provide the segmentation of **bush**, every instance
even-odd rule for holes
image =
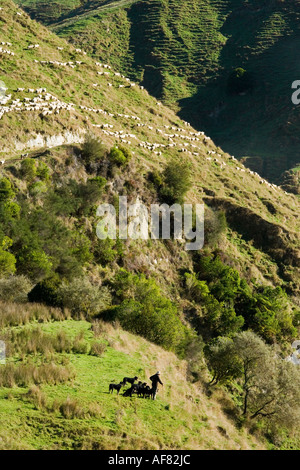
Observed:
[[[182,352],[182,345],[186,339],[187,332],[180,319],[178,313],[176,306],[168,299],[162,295],[159,288],[153,280],[147,280],[143,275],[139,276],[131,274],[121,269],[116,278],[115,286],[117,296],[123,300],[120,306],[116,307],[110,314],[111,318],[119,320],[122,327],[127,330],[144,337],[168,350],[178,351]]]
[[[40,161],[37,168],[36,174],[39,179],[46,182],[49,181],[50,177],[50,170],[48,166],[43,162]]]
[[[58,289],[60,285],[60,280],[58,274],[53,276],[45,279],[36,284],[33,289],[29,292],[28,297],[29,302],[36,303],[43,303],[47,305],[57,307],[61,306],[60,299],[58,293]]]
[[[17,263],[18,269],[20,273],[26,274],[29,278],[33,280],[38,281],[45,277],[49,276],[51,272],[53,264],[49,256],[41,249],[35,249],[25,248],[18,253]]]
[[[111,296],[107,287],[93,285],[87,278],[77,278],[68,283],[64,282],[58,290],[58,294],[63,306],[71,310],[72,313],[78,316],[84,315],[89,317],[93,317],[109,306],[111,302]]]
[[[92,343],[91,348],[90,354],[94,356],[98,356],[101,357],[105,352],[107,348],[105,344],[104,343],[100,343],[96,341]]]
[[[68,368],[55,365],[56,364],[42,364],[38,366],[35,364],[15,364],[9,363],[0,367],[0,387],[14,388],[14,386],[25,387],[35,384],[51,384],[55,385],[61,383],[67,382],[74,377],[74,372]]]
[[[32,284],[28,278],[24,276],[15,276],[5,279],[4,278],[0,279],[0,301],[22,303],[27,302],[27,297],[32,288]]]
[[[5,277],[15,273],[16,269],[16,259],[14,255],[7,251],[10,247],[12,244],[12,240],[5,236],[0,244],[0,276],[4,276]]]
[[[227,228],[228,228],[225,213],[221,211],[214,211],[209,208],[206,208],[205,215],[205,242],[206,246],[215,246],[221,239],[222,235],[226,234]]]
[[[118,240],[113,240],[108,238],[104,240],[97,239],[95,246],[93,251],[96,262],[102,264],[100,265],[105,266],[108,264],[118,260],[119,258],[123,256],[123,246],[122,241]]]
[[[171,204],[177,203],[182,204],[184,201],[184,197],[191,187],[191,175],[189,166],[185,163],[181,163],[175,160],[172,160],[165,169],[163,173],[163,184],[160,190],[160,195],[166,203]]]
[[[94,163],[103,159],[106,153],[106,149],[104,145],[97,137],[90,134],[87,134],[84,142],[81,148],[81,156],[85,163],[85,164],[89,165]]]
[[[28,158],[24,160],[23,160],[21,164],[20,173],[21,178],[25,179],[28,182],[32,182],[35,178],[37,174],[37,169],[35,161],[32,159]]]
[[[244,69],[242,68],[236,68],[232,73],[229,78],[228,81],[228,85],[227,83],[229,93],[234,94],[240,94],[252,90],[252,89],[254,85],[254,81],[252,75]]]
[[[12,187],[12,185],[8,178],[1,178],[0,183],[0,202],[3,202],[14,198],[16,194]]]
[[[116,147],[113,147],[110,152],[109,155],[109,159],[112,164],[117,166],[121,166],[127,163],[127,159],[123,152],[120,148]]]

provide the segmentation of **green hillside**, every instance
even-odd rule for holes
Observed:
[[[61,351],[53,353],[46,363],[49,368],[54,361],[62,369],[70,371],[71,378],[62,383],[33,385],[29,383],[26,387],[1,387],[0,394],[1,449],[76,450],[130,450],[143,449],[147,450],[174,449],[262,449],[263,445],[244,431],[238,431],[223,413],[216,399],[210,400],[195,386],[186,381],[186,363],[147,341],[105,324],[91,324],[85,321],[63,320],[59,322],[33,323],[9,332],[29,335],[37,331],[52,338],[63,337]],[[148,377],[155,372],[159,365],[165,385],[160,388],[157,401],[138,398],[128,398],[107,393],[110,382],[120,381],[126,376],[138,375],[140,379],[150,382]],[[26,357],[29,363],[39,364],[42,356],[35,351]],[[91,346],[95,341],[102,345],[101,352],[96,355],[90,352]],[[73,351],[68,353],[67,339],[73,343]]]
[[[161,0],[130,2],[85,2],[78,8],[62,14],[59,2],[53,2],[45,9],[42,1],[24,0],[23,4],[34,17],[46,22],[50,20],[51,26],[58,34],[83,47],[94,57],[108,62],[144,85],[149,91],[174,109],[197,128],[206,132],[225,150],[239,157],[247,157],[247,163],[265,177],[275,180],[285,171],[299,163],[298,149],[299,143],[298,133],[299,109],[291,103],[291,83],[298,79],[300,72],[297,57],[299,38],[299,14],[297,1],[280,1],[200,0],[195,1]],[[254,87],[241,95],[228,94],[227,84],[231,73],[238,67],[244,68],[253,78]],[[48,7],[52,10],[48,16]]]
[[[0,79],[6,86],[5,102],[0,103],[0,226],[0,339],[7,343],[7,365],[0,365],[0,419],[10,432],[0,440],[2,448],[124,449],[275,448],[297,448],[299,441],[297,422],[300,401],[298,368],[282,359],[293,352],[291,344],[299,335],[299,198],[285,189],[270,183],[218,147],[204,132],[195,129],[122,72],[89,56],[85,50],[74,46],[33,20],[10,0],[3,0],[0,11],[1,45]],[[130,202],[141,201],[145,204],[182,202],[205,203],[205,246],[201,252],[187,252],[180,240],[99,240],[96,235],[98,204],[109,203],[118,209],[120,195],[127,196]],[[156,403],[145,399],[108,396],[107,384],[132,373],[148,381],[153,369],[162,371],[165,383]],[[255,382],[249,400],[249,410],[242,406],[248,391],[243,381],[240,344],[250,344],[246,351],[259,353],[253,360]],[[272,396],[271,403],[263,404],[266,385]],[[149,423],[151,415],[165,419]],[[258,413],[257,404],[263,407],[266,417]],[[234,362],[224,366],[222,361],[232,357]],[[18,427],[20,439],[14,436]]]

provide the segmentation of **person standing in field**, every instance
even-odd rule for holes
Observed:
[[[152,399],[155,400],[156,398],[158,386],[158,384],[159,382],[162,386],[163,384],[160,379],[160,372],[158,371],[157,373],[150,377],[150,379],[152,383]]]

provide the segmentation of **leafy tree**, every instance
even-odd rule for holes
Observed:
[[[240,67],[234,70],[230,76],[228,80],[228,89],[229,93],[233,94],[237,94],[244,93],[253,89],[254,83],[254,81],[252,75],[244,69]]]
[[[166,167],[163,173],[163,185],[160,191],[160,194],[164,201],[169,204],[177,203],[182,204],[185,196],[191,187],[191,174],[189,166],[185,163],[178,162],[177,160],[173,159]]]
[[[111,297],[109,289],[107,287],[95,285],[90,282],[87,277],[73,279],[70,283],[64,282],[62,284],[58,290],[58,295],[61,300],[63,306],[69,308],[72,313],[79,317],[82,315],[89,317],[93,317],[109,306],[111,302]]]
[[[109,155],[109,159],[113,165],[122,166],[127,163],[127,159],[123,152],[120,148],[116,147],[113,147],[110,152]]]
[[[239,363],[238,359],[235,354],[234,344],[232,339],[225,337],[219,337],[212,341],[209,345],[204,348],[209,367],[211,370],[213,375],[212,379],[210,383],[213,385],[221,383],[226,383],[236,378],[240,375],[240,370]]]
[[[29,302],[36,303],[42,303],[50,306],[57,307],[61,307],[62,305],[60,297],[58,292],[61,282],[58,274],[54,274],[54,275],[39,282],[38,282],[28,294],[28,298]]]
[[[182,350],[182,344],[186,339],[187,332],[180,319],[175,305],[161,294],[159,288],[153,280],[146,279],[143,275],[139,276],[129,273],[121,269],[116,278],[114,286],[118,297],[122,301],[119,307],[115,308],[113,314],[120,322],[124,328],[134,333],[142,336],[166,349],[175,351]]]
[[[34,160],[29,158],[26,158],[26,159],[22,161],[20,171],[20,176],[28,182],[31,182],[36,178],[37,174],[37,169],[36,164]]]
[[[24,303],[28,301],[27,296],[29,292],[30,292],[32,288],[32,284],[30,280],[25,276],[11,276],[8,278],[0,278],[0,300],[2,301],[9,302]]]
[[[1,178],[0,181],[0,203],[13,199],[16,195],[15,191],[13,190],[12,185],[8,178]]]
[[[16,260],[15,256],[11,253],[7,251],[11,246],[12,245],[12,241],[9,237],[4,237],[1,242],[0,247],[0,276],[1,276],[5,277],[15,273],[16,269]]]
[[[239,396],[241,409],[243,416],[253,419],[258,418],[263,418],[273,422],[277,425],[285,426],[298,425],[300,412],[300,372],[298,367],[279,358],[273,349],[265,344],[262,339],[252,332],[248,331],[235,335],[231,340],[227,338],[219,338],[205,349],[208,364],[213,373],[212,383],[224,383],[235,380],[240,388]]]
[[[85,163],[85,164],[89,165],[102,160],[106,154],[106,149],[104,145],[97,137],[90,134],[87,134],[84,143],[82,144],[81,151],[81,156]]]

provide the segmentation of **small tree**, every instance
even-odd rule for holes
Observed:
[[[234,70],[230,76],[228,80],[228,89],[229,93],[234,94],[238,94],[245,93],[253,88],[254,84],[253,78],[251,74],[244,69],[240,67]]]
[[[108,288],[106,287],[93,285],[87,277],[73,279],[70,283],[64,282],[58,290],[58,295],[61,300],[63,306],[69,308],[72,312],[74,314],[78,316],[83,315],[90,317],[95,316],[110,305],[111,301],[111,296]]]
[[[0,297],[1,301],[21,303],[22,302],[27,302],[27,296],[31,289],[32,289],[32,285],[30,281],[27,277],[23,276],[14,276],[7,278],[0,278]]]
[[[185,196],[188,191],[191,187],[191,175],[189,166],[185,163],[181,163],[174,159],[168,164],[163,173],[163,185],[160,191],[162,198],[169,204],[177,203],[182,204]]]
[[[28,182],[32,182],[35,178],[37,174],[37,169],[35,161],[32,159],[28,158],[24,160],[23,160],[21,164],[20,174],[22,178],[23,178]]]
[[[104,145],[96,136],[89,134],[87,134],[81,148],[81,156],[85,163],[88,165],[92,164],[103,159],[106,153],[106,150]]]
[[[123,152],[120,148],[116,147],[113,147],[110,152],[109,155],[109,159],[113,165],[120,166],[122,166],[126,164],[127,163],[127,159]]]

